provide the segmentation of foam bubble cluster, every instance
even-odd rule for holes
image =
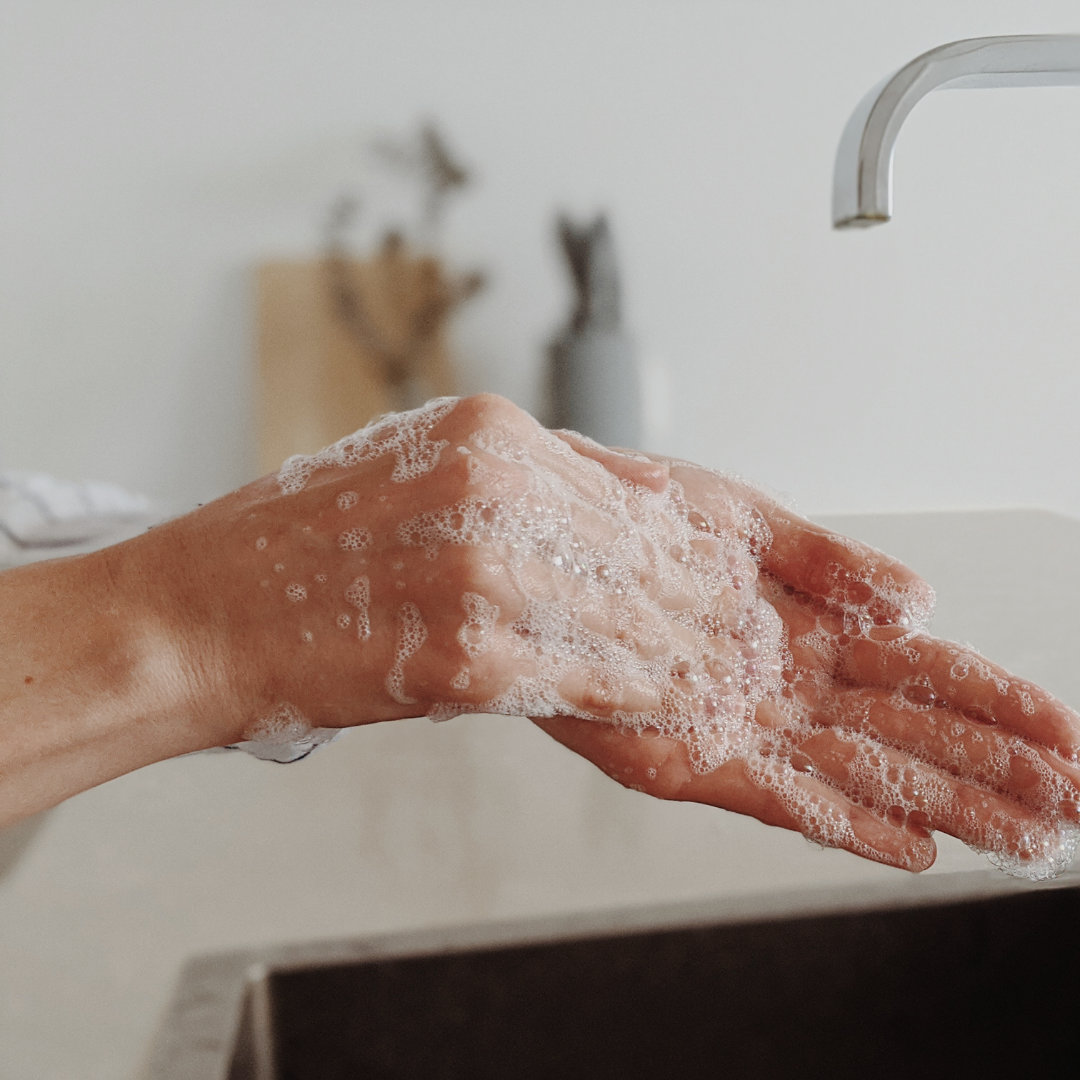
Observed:
[[[431,402],[422,409],[403,414],[391,414],[380,418],[359,431],[342,439],[315,455],[293,455],[283,465],[277,478],[284,493],[289,494],[302,490],[313,473],[322,468],[352,466],[390,454],[396,458],[392,478],[394,482],[406,482],[428,473],[437,463],[443,449],[448,445],[446,441],[433,441],[428,438],[431,429],[453,409],[458,398],[440,398]],[[347,491],[343,496],[355,495]]]
[[[246,734],[246,740],[231,748],[240,749],[260,759],[286,763],[302,759],[319,746],[335,740],[341,733],[340,729],[313,727],[301,711],[289,703],[281,703],[268,714],[257,721]]]
[[[462,598],[462,605],[465,611],[465,617],[455,637],[468,658],[472,659],[484,653],[488,643],[488,636],[495,626],[499,615],[499,608],[487,600],[483,595],[473,592],[465,592]]]
[[[404,683],[404,663],[419,650],[427,639],[428,633],[418,606],[411,602],[407,602],[398,609],[398,637],[393,663],[385,681],[386,688],[391,697],[400,704],[415,704],[417,700],[405,694]]]
[[[339,546],[345,551],[358,552],[363,550],[370,545],[371,539],[370,532],[364,527],[354,527],[343,532],[338,539]]]
[[[988,710],[945,711],[933,688],[915,674],[887,697],[842,682],[853,639],[876,638],[886,624],[896,638],[877,647],[917,673],[921,657],[910,641],[930,623],[934,597],[924,588],[895,580],[869,549],[835,537],[859,557],[825,568],[829,599],[802,593],[761,571],[774,537],[746,488],[717,474],[718,499],[707,509],[691,505],[675,480],[660,492],[619,479],[548,432],[524,439],[512,426],[483,425],[456,451],[467,463],[468,481],[449,502],[399,520],[378,543],[396,573],[416,551],[435,566],[447,548],[479,548],[494,584],[484,591],[463,580],[454,639],[438,646],[460,650],[440,700],[426,710],[435,719],[480,712],[539,717],[571,715],[677,739],[687,745],[694,770],[704,774],[737,757],[756,786],[773,794],[813,840],[875,856],[854,834],[850,817],[823,793],[823,784],[883,820],[920,829],[921,823],[948,820],[1005,871],[1033,878],[1051,877],[1069,864],[1078,834],[1058,810],[1077,795],[1037,747],[997,730]],[[314,471],[394,456],[393,481],[403,483],[430,473],[449,443],[430,434],[455,407],[455,399],[440,399],[417,411],[385,417],[315,456],[289,458],[278,477],[284,493],[300,492]],[[411,706],[410,663],[429,639],[422,595],[387,610],[396,637],[384,688],[394,701]],[[957,686],[974,673],[1031,715],[1045,695],[1035,687],[999,675],[971,650],[957,645],[949,676]],[[348,609],[329,616],[362,643],[371,638],[372,581],[359,574],[341,595]],[[953,776],[988,796],[1005,789],[1031,813],[1031,826],[1018,831],[1014,817],[986,806],[956,807]],[[481,701],[478,659],[496,653],[500,669],[520,673]],[[832,732],[844,769],[826,775],[807,749],[825,731]],[[338,536],[339,558],[355,558],[373,544],[370,528],[354,523]],[[777,607],[802,608],[800,636],[790,642]],[[884,734],[873,710],[882,706],[908,722]],[[360,497],[351,490],[330,495],[340,512],[353,512]],[[436,590],[429,618],[445,625],[446,593]],[[804,670],[793,659],[810,651],[818,661]],[[298,582],[285,591],[297,603],[308,593]]]
[[[355,578],[345,591],[344,596],[345,601],[356,609],[355,621],[358,639],[365,640],[370,636],[370,582],[368,577],[363,575]],[[343,629],[348,627],[350,620],[350,613],[343,613],[338,616],[337,625]]]

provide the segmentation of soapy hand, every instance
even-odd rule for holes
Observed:
[[[781,692],[757,704],[747,750],[707,774],[695,770],[678,739],[646,738],[567,717],[538,721],[544,729],[624,783],[663,798],[698,801],[741,812],[892,865],[918,870],[931,865],[936,853],[931,830],[942,830],[985,852],[1003,870],[1037,879],[1065,870],[1075,845],[1080,805],[1080,716],[1042,690],[1013,676],[966,648],[923,633],[932,610],[933,591],[906,567],[872,549],[807,522],[744,482],[684,463],[653,458],[669,465],[670,475],[711,531],[748,505],[761,514],[772,539],[760,554],[758,587],[783,620],[789,648]]]
[[[1003,868],[1037,877],[1059,871],[1071,853],[1080,794],[1080,725],[1070,709],[962,648],[926,636],[934,594],[912,571],[873,550],[803,521],[748,484],[685,463],[611,451],[572,433],[551,433],[501,397],[482,395],[391,418],[200,511],[204,566],[212,549],[242,585],[206,623],[222,630],[209,652],[228,658],[229,740],[292,737],[305,723],[330,728],[420,714],[441,718],[472,711],[527,716],[620,781],[660,797],[707,801],[895,865],[921,870],[935,858],[931,830],[941,829],[990,854]]]
[[[757,576],[753,556],[732,536],[720,558],[718,540],[701,535],[672,500],[667,464],[629,458],[557,437],[503,398],[481,395],[386,419],[315,457],[292,459],[277,476],[257,482],[141,539],[142,560],[177,565],[190,586],[164,606],[184,619],[173,634],[190,642],[199,672],[212,672],[222,742],[279,737],[272,727],[299,716],[322,728],[425,714],[439,717],[478,711],[538,716],[567,714],[641,724],[649,717],[710,760],[718,754],[714,739],[696,740],[699,713],[715,722],[744,715],[747,700],[779,677],[780,622],[768,604],[741,584]],[[761,523],[748,511],[744,532],[761,532]],[[210,572],[221,588],[206,588]]]

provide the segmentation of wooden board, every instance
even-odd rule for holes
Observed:
[[[409,380],[395,385],[379,349],[368,348],[342,311],[338,295],[341,280],[362,303],[366,319],[379,341],[394,351],[405,351],[433,296],[442,296],[450,287],[436,259],[412,255],[399,248],[385,248],[371,260],[339,262],[334,272],[326,260],[278,261],[261,264],[257,274],[258,335],[259,458],[263,471],[275,471],[290,454],[314,452],[361,427],[383,413],[420,404],[429,397],[456,392],[442,322],[411,355]]]

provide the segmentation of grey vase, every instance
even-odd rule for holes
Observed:
[[[642,409],[640,380],[632,341],[621,326],[620,288],[611,229],[602,214],[589,224],[579,227],[562,217],[558,224],[559,238],[572,275],[577,302],[568,324],[549,346],[553,426],[573,429],[606,445],[637,449],[642,441]]]

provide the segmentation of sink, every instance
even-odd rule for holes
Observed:
[[[687,906],[570,920],[509,924],[425,934],[197,959],[188,967],[150,1070],[154,1080],[348,1080],[403,1078],[542,1078],[919,1077],[1061,1076],[1080,1056],[1077,972],[1080,968],[1080,883],[1039,887],[969,873],[890,892],[890,907],[875,907],[873,895],[798,897],[799,912],[786,914],[775,899],[743,900],[739,910]],[[985,884],[994,894],[972,896]]]

